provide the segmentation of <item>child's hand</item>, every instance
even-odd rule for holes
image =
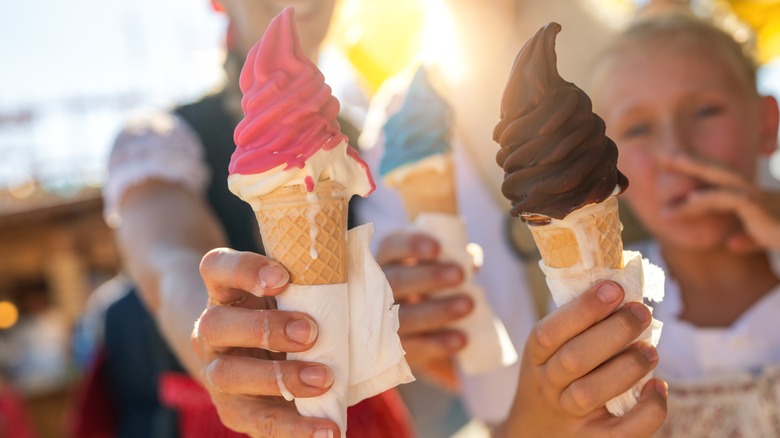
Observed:
[[[258,254],[221,248],[210,251],[201,259],[200,272],[209,293],[208,304],[195,326],[192,336],[193,348],[202,362],[202,380],[216,407],[222,423],[233,430],[255,436],[293,437],[314,435],[317,430],[332,436],[339,436],[338,425],[327,419],[301,417],[293,403],[281,397],[287,392],[296,397],[315,397],[327,392],[333,383],[333,373],[327,366],[317,363],[285,360],[285,352],[298,352],[307,350],[314,345],[318,332],[316,323],[306,314],[276,310],[272,297],[284,292],[289,278],[286,270],[273,260]]]
[[[622,288],[615,283],[605,282],[597,285],[546,317],[535,326],[524,349],[517,396],[507,421],[498,431],[498,435],[508,437],[607,437],[611,436],[632,437],[650,436],[661,425],[666,415],[666,384],[656,378],[646,384],[637,405],[623,417],[612,416],[605,408],[605,402],[626,391],[657,365],[657,352],[651,345],[629,345],[650,323],[652,318],[648,308],[640,303],[629,303],[616,311],[624,296]]]
[[[437,241],[423,234],[399,232],[390,235],[383,239],[376,257],[384,272],[393,291],[396,302],[400,304],[399,316],[400,324],[398,332],[408,362],[415,372],[444,387],[453,390],[458,387],[453,365],[454,355],[465,346],[467,340],[463,332],[447,328],[451,322],[468,314],[473,306],[471,299],[464,295],[456,294],[444,297],[436,296],[436,292],[460,284],[463,280],[463,273],[457,264],[437,262],[440,248]]]
[[[714,212],[733,213],[741,222],[741,229],[733,234],[727,242],[728,247],[734,252],[748,252],[765,249],[780,250],[780,193],[766,193],[737,173],[716,164],[695,161],[691,157],[681,154],[671,156],[663,156],[661,163],[669,169],[694,177],[706,184],[707,188],[691,192],[687,197],[670,215],[696,216]]]

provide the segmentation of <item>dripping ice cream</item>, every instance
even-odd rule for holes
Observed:
[[[257,219],[266,255],[282,263],[290,273],[290,286],[276,298],[278,309],[308,313],[317,323],[319,328],[315,345],[307,351],[287,354],[287,359],[324,363],[333,370],[334,383],[326,393],[317,397],[295,399],[296,409],[305,416],[330,418],[340,426],[342,438],[346,433],[347,407],[396,386],[413,380],[397,335],[398,317],[391,290],[382,272],[368,250],[372,229],[370,224],[347,231],[348,200],[354,195],[366,196],[374,190],[374,184],[367,166],[347,143],[338,123],[339,104],[317,66],[302,54],[295,26],[293,8],[287,8],[271,21],[263,37],[250,51],[240,76],[244,117],[235,129],[236,148],[230,160],[228,183],[230,190],[253,207]],[[276,379],[279,393],[289,400],[294,396],[284,386],[278,365]]]

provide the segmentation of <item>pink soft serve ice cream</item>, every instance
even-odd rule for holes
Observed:
[[[295,28],[293,8],[287,8],[271,21],[263,37],[250,51],[240,76],[240,87],[243,93],[242,106],[244,117],[235,130],[234,139],[237,146],[231,158],[228,181],[230,190],[257,209],[262,197],[280,187],[304,183],[308,192],[313,192],[316,182],[331,180],[343,185],[348,194],[369,195],[375,187],[367,166],[347,143],[347,137],[342,134],[337,119],[339,104],[318,68],[303,54]]]

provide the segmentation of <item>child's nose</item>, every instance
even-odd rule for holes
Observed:
[[[694,151],[693,143],[689,136],[684,123],[676,120],[670,120],[662,125],[662,132],[661,139],[662,143],[660,148],[660,152],[671,155],[681,154],[692,154]]]

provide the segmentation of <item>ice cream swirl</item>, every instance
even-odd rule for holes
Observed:
[[[337,118],[340,106],[319,69],[303,54],[293,20],[293,8],[287,8],[272,21],[261,41],[252,48],[240,76],[240,88],[243,93],[242,108],[245,116],[235,129],[234,138],[237,147],[232,157],[229,169],[231,174],[254,174],[267,171],[283,164],[287,168],[303,168],[306,162],[316,151],[332,149],[347,138],[341,133]]]
[[[242,106],[244,117],[235,129],[234,138],[237,147],[230,158],[228,183],[230,190],[257,209],[260,205],[259,198],[283,186],[303,184],[309,193],[313,192],[316,184],[329,179],[344,187],[345,196],[367,196],[375,187],[367,165],[347,143],[347,137],[342,134],[337,120],[339,104],[319,69],[302,52],[295,26],[293,9],[288,7],[272,20],[263,37],[250,51],[240,76],[240,87],[243,93]]]
[[[494,129],[493,138],[501,146],[496,159],[505,172],[502,192],[512,203],[511,214],[527,218],[537,216],[560,219],[582,206],[603,201],[618,188],[622,192],[628,185],[628,180],[616,167],[618,152],[615,143],[605,135],[605,122],[592,111],[592,102],[585,92],[572,83],[566,81],[558,74],[554,40],[562,27],[556,23],[550,23],[541,29],[526,43],[517,56],[501,102],[501,119]]]
[[[385,144],[385,152],[380,164],[380,172],[383,176],[400,167],[418,162],[428,157],[446,154],[451,151],[450,136],[453,116],[449,104],[439,95],[430,82],[425,68],[421,66],[415,74],[404,102],[400,110],[389,117],[383,129],[386,137]]]

